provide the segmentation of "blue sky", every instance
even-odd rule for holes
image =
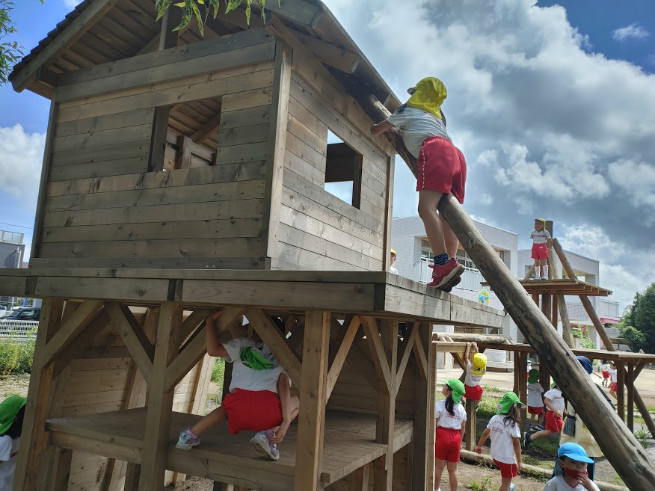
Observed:
[[[475,219],[518,233],[521,248],[528,248],[533,217],[542,215],[555,221],[556,233],[565,248],[601,261],[601,284],[615,291],[614,297],[624,308],[638,291],[642,291],[655,280],[655,257],[651,254],[655,228],[655,2],[651,0],[570,0],[561,2],[520,0],[405,0],[399,10],[397,0],[325,0],[327,5],[400,98],[419,79],[430,74],[441,77],[450,92],[444,107],[453,139],[466,155],[469,168],[466,208]],[[50,102],[29,92],[15,93],[9,84],[0,88],[0,228],[31,234]],[[19,31],[15,38],[29,52],[78,3],[74,0],[17,0],[13,16]],[[394,216],[416,215],[413,177],[400,161],[396,166]]]

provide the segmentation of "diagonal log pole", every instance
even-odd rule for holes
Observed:
[[[451,227],[466,251],[499,298],[510,315],[556,380],[563,391],[567,393],[607,458],[631,490],[638,491],[650,490],[655,478],[655,465],[648,458],[643,448],[621,420],[601,398],[596,388],[569,348],[552,327],[551,322],[539,309],[476,227],[468,215],[451,194],[444,196],[439,204],[439,211]],[[372,102],[365,109],[376,122],[386,119],[389,113],[381,104]],[[410,169],[415,169],[415,164],[410,155],[408,163]],[[407,155],[405,150],[399,154]]]

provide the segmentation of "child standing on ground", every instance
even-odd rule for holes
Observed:
[[[548,265],[547,261],[549,253],[552,247],[552,239],[549,232],[545,228],[546,220],[542,218],[537,218],[535,221],[535,230],[531,233],[530,237],[533,241],[532,252],[531,256],[534,260],[535,273],[532,279],[537,280],[542,279],[546,280],[549,278],[548,271]]]
[[[602,376],[602,386],[606,388],[609,384],[610,380],[610,367],[609,363],[606,362],[608,361],[602,361],[604,362],[600,365],[600,369]]]
[[[520,438],[521,432],[520,410],[523,405],[516,394],[512,392],[506,392],[500,402],[499,413],[491,418],[486,428],[482,434],[475,449],[478,454],[482,454],[482,446],[489,436],[491,439],[490,455],[500,469],[502,478],[500,491],[508,491],[516,488],[512,483],[512,478],[517,476],[522,467]]]
[[[616,399],[617,399],[618,381],[618,374],[617,369],[615,363],[611,360],[610,365],[609,373],[611,381],[610,390],[610,395]]]
[[[465,378],[465,396],[467,400],[476,401],[476,405],[481,400],[484,388],[481,385],[481,380],[486,372],[487,360],[486,355],[479,353],[477,345],[474,341],[473,343],[468,343],[465,353],[465,358],[467,361],[467,366]]]
[[[563,417],[565,410],[565,400],[561,391],[555,383],[552,388],[544,394],[544,404],[547,410],[545,417],[545,429],[531,434],[528,432],[525,433],[525,447],[529,446],[531,442],[537,439],[548,437],[553,434],[560,434],[563,426]]]
[[[438,204],[444,194],[452,193],[460,203],[464,202],[466,174],[466,164],[463,154],[453,144],[446,130],[446,119],[440,107],[447,96],[446,88],[438,78],[428,77],[418,82],[416,86],[409,89],[410,99],[385,120],[371,127],[371,134],[378,135],[395,128],[399,131],[408,150],[418,161],[417,190],[419,194],[418,212],[424,224],[434,258],[432,279],[428,286],[433,286],[447,291],[458,283],[465,268],[456,260],[458,240],[448,224],[437,211]]]
[[[277,446],[283,439],[291,423],[298,413],[299,401],[297,397],[290,394],[290,380],[266,346],[258,338],[240,337],[223,344],[219,342],[215,322],[224,311],[217,311],[206,318],[206,335],[207,351],[210,356],[218,356],[233,364],[232,378],[228,394],[224,399],[223,404],[201,419],[194,425],[182,431],[177,444],[177,448],[188,450],[200,443],[200,435],[209,428],[227,420],[229,433],[236,434],[243,429],[257,432],[250,441],[258,452],[271,460],[279,460],[279,451]]]
[[[435,421],[436,425],[435,444],[435,485],[439,487],[444,468],[447,466],[449,477],[449,487],[451,491],[456,491],[458,486],[457,467],[460,457],[461,441],[465,432],[465,426],[467,418],[466,410],[460,402],[464,394],[464,385],[458,379],[450,379],[445,382],[442,388],[442,394],[447,398],[435,402]]]
[[[0,490],[11,490],[15,471],[17,457],[19,449],[19,442],[22,430],[26,398],[15,395],[7,398],[0,405]]]
[[[580,445],[570,442],[561,445],[558,450],[558,461],[556,465],[560,466],[562,473],[549,480],[544,487],[544,491],[600,491],[599,488],[587,474],[587,464],[594,462],[587,455],[584,449]]]
[[[544,405],[542,397],[544,390],[539,381],[540,372],[536,369],[531,369],[528,374],[527,397],[528,414],[530,415],[529,425],[529,429],[533,429],[540,430],[544,429],[543,425]]]

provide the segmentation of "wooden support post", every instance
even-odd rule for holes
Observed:
[[[569,316],[568,315],[568,310],[566,305],[565,300],[563,295],[557,295],[558,303],[559,313],[562,323],[562,337],[564,341],[569,347],[573,347],[573,339]]]
[[[476,423],[477,425],[476,416],[476,411],[477,405],[476,401],[466,399],[466,408],[467,417],[465,433],[464,437],[465,439],[465,449],[473,451],[477,440],[476,431]]]
[[[630,489],[646,491],[655,480],[655,468],[634,436],[600,396],[594,383],[583,371],[572,368],[579,363],[561,338],[552,329],[549,321],[527,297],[524,289],[494,251],[453,196],[445,195],[439,205],[439,211],[458,237],[464,248],[479,269],[539,356],[541,368],[547,366],[556,378],[563,391],[567,393],[604,453]]]
[[[60,491],[68,488],[71,466],[72,455],[73,451],[69,449],[55,447],[51,449],[53,454],[52,461],[52,468],[49,474],[49,478],[47,484],[47,491]]]
[[[168,439],[174,391],[174,386],[166,390],[165,383],[166,368],[173,360],[178,350],[177,335],[182,323],[182,309],[181,304],[169,302],[161,305],[159,315],[152,376],[149,384],[146,423],[143,454],[139,482],[139,490],[159,490],[163,488],[168,444]]]
[[[432,328],[431,324],[423,322],[417,327],[419,331],[416,346],[427,360],[427,369],[422,377],[415,380],[415,393],[414,402],[415,406],[413,435],[412,440],[412,464],[413,468],[411,490],[416,491],[422,491],[433,488],[434,480],[433,472],[435,427],[434,422],[434,410],[436,358],[436,347],[431,342]],[[415,354],[415,359],[420,367],[419,356]]]
[[[551,297],[552,304],[551,315],[551,322],[556,332],[557,330],[558,332],[558,296],[554,294]]]
[[[48,455],[47,456],[48,436],[44,427],[49,414],[55,386],[53,374],[54,364],[50,363],[46,367],[44,357],[47,339],[52,337],[60,328],[63,303],[61,299],[52,299],[48,298],[43,301],[38,333],[36,341],[34,359],[26,403],[23,429],[21,439],[23,444],[18,457],[14,478],[14,489],[21,490],[34,490],[43,488],[47,477]]]
[[[623,422],[625,422],[625,371],[623,362],[618,361],[616,362],[617,372],[617,411],[618,415]]]
[[[634,431],[634,391],[635,393],[634,384],[634,363],[627,363],[627,372],[625,380],[626,384],[627,392],[627,424],[630,431]]]
[[[518,395],[519,385],[520,360],[520,357],[518,352],[516,352],[514,357],[513,366],[514,364],[513,383],[513,387],[512,391],[516,394]]]
[[[330,312],[312,311],[306,313],[303,355],[301,374],[300,407],[298,417],[298,431],[294,483],[294,491],[319,490],[324,488],[320,479],[324,432],[329,346]]]
[[[528,352],[520,352],[516,354],[519,359],[519,364],[518,391],[514,393],[516,393],[521,401],[525,404],[527,404],[527,364]],[[526,423],[527,419],[527,408],[525,407],[520,410],[521,412],[521,421]]]
[[[384,378],[378,377],[378,401],[376,431],[376,441],[387,445],[386,453],[374,462],[374,490],[379,491],[391,491],[393,480],[393,441],[395,417],[395,393],[398,343],[398,331],[396,322],[384,319],[381,326],[381,340],[385,358],[384,362],[388,364],[390,372],[390,390],[385,390],[382,386],[387,384]]]
[[[349,489],[348,491],[369,491],[369,484],[371,464],[367,464],[353,472],[350,478]]]

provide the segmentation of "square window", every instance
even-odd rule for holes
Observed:
[[[361,183],[363,156],[356,151],[332,132],[328,130],[328,142],[326,156],[325,181],[325,190],[356,208],[360,208],[361,198]]]

